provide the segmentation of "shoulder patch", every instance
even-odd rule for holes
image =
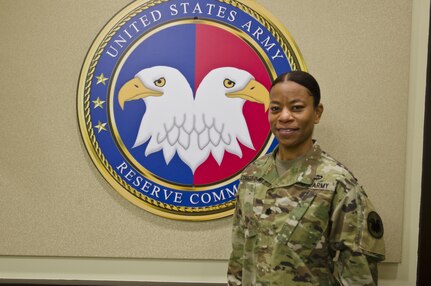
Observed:
[[[373,237],[377,239],[379,239],[383,237],[384,231],[383,223],[379,215],[374,211],[373,211],[368,214],[367,221],[368,231],[371,235]]]

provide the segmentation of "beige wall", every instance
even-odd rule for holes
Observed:
[[[102,26],[129,1],[4,1],[0,2],[1,31],[3,39],[0,43],[2,69],[0,73],[2,107],[1,120],[2,147],[0,151],[0,277],[21,278],[98,279],[223,282],[230,240],[230,218],[210,222],[192,223],[172,221],[149,214],[124,200],[101,178],[85,151],[78,129],[75,108],[77,82],[81,65],[92,41]],[[322,88],[325,113],[316,135],[321,145],[350,168],[360,180],[384,218],[388,249],[388,261],[381,268],[381,281],[387,285],[414,285],[420,180],[421,140],[423,117],[423,98],[429,1],[381,1],[310,1],[262,0],[259,2],[287,27],[301,50],[308,68],[318,79]],[[166,268],[171,275],[166,278]]]

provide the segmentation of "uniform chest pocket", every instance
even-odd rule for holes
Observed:
[[[248,239],[256,236],[258,232],[258,226],[257,219],[255,213],[255,208],[254,206],[256,185],[256,181],[252,179],[246,179],[242,178],[241,185],[240,183],[238,192],[241,196],[240,198],[242,202],[243,219],[243,223],[245,227],[245,235]]]
[[[315,193],[308,191],[301,193],[301,200],[291,202],[288,207],[291,207],[285,215],[281,217],[282,219],[282,226],[277,231],[277,239],[280,243],[285,244],[291,241],[292,237],[296,234],[296,230],[303,224],[304,217],[307,213],[309,211],[310,207],[315,199]]]
[[[301,218],[298,220],[296,225],[285,242],[294,247],[297,246],[301,251],[303,255],[307,256],[316,247],[326,232],[328,228],[330,207],[332,198],[332,192],[325,190],[313,190],[314,195],[311,200],[307,200],[300,211]]]
[[[315,197],[315,191],[294,186],[289,187],[281,187],[268,190],[262,198],[255,198],[253,210],[258,226],[258,230],[263,238],[273,239],[275,238],[282,244],[286,244],[303,217],[307,212]]]

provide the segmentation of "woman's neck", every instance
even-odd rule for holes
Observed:
[[[279,146],[278,154],[277,154],[279,159],[282,160],[294,160],[305,155],[312,147],[313,145],[313,141],[311,140],[305,144],[300,145],[302,146],[291,147],[287,147],[280,145]]]

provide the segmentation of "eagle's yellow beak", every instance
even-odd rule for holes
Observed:
[[[120,89],[118,96],[118,101],[121,108],[124,109],[124,104],[126,101],[130,101],[139,99],[144,98],[150,96],[160,96],[164,93],[158,91],[152,90],[146,87],[139,79],[135,77],[135,78],[129,81],[123,85]]]
[[[260,83],[255,80],[251,80],[243,89],[235,92],[227,93],[226,94],[227,97],[231,97],[232,98],[237,97],[254,102],[256,102],[264,104],[265,110],[266,112],[268,109],[270,100],[269,97],[269,93],[267,89]]]

